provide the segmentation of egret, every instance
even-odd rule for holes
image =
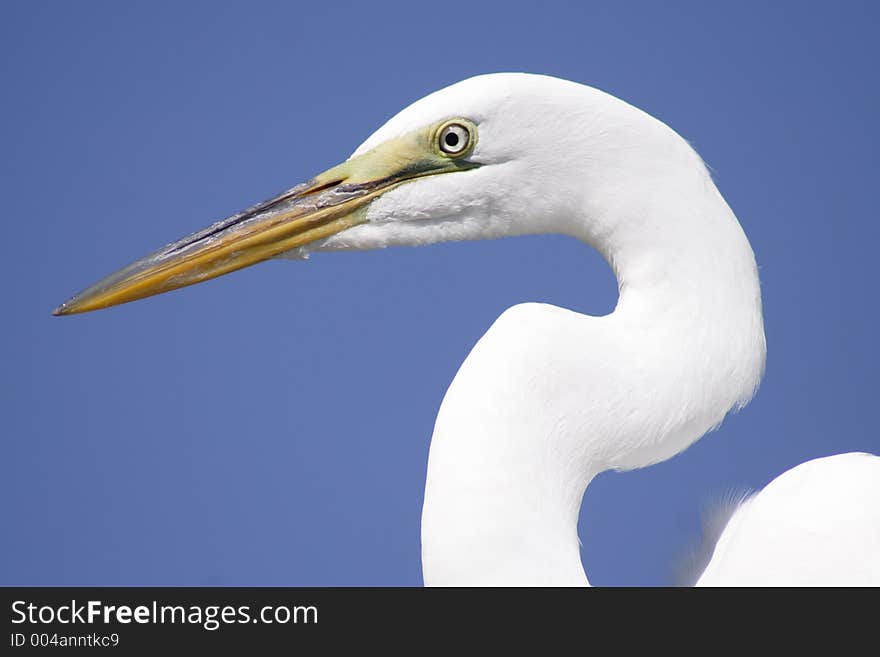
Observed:
[[[644,468],[681,452],[751,399],[764,372],[765,348],[760,289],[754,254],[744,232],[695,151],[667,125],[623,101],[588,86],[540,75],[507,73],[476,76],[426,96],[398,113],[364,142],[348,160],[302,184],[161,249],[93,285],[54,311],[63,315],[107,307],[193,284],[275,257],[303,258],[313,251],[380,248],[541,233],[566,234],[584,242],[602,253],[618,279],[619,299],[612,313],[597,318],[539,302],[517,305],[504,312],[475,345],[451,383],[441,405],[431,441],[422,519],[422,572],[427,585],[587,585],[576,534],[579,509],[587,485],[600,471]],[[880,459],[867,455],[846,455],[794,468],[734,512],[703,575],[706,583],[880,583]],[[801,574],[797,566],[825,559],[831,566]],[[745,578],[755,564],[763,575]]]

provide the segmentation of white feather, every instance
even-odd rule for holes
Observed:
[[[391,190],[370,205],[367,222],[312,246],[321,250],[362,249],[540,233],[564,233],[595,247],[607,259],[619,281],[619,303],[612,314],[595,318],[544,304],[524,304],[507,310],[475,346],[448,389],[437,418],[430,451],[422,526],[423,571],[426,584],[578,585],[588,583],[580,559],[576,526],[582,497],[591,479],[602,470],[638,468],[659,462],[683,450],[752,398],[764,370],[765,344],[758,273],[750,244],[701,160],[685,140],[661,122],[618,99],[590,87],[548,77],[522,74],[496,74],[469,79],[423,98],[393,117],[355,151],[359,154],[387,140],[449,118],[464,117],[478,126],[479,140],[470,158],[484,166],[464,172],[424,177]],[[741,536],[752,525],[767,528],[745,511],[763,509],[770,516],[788,513],[783,500],[777,504],[776,483],[736,512],[715,553],[730,555],[709,565],[700,583],[734,581],[752,547],[760,549],[761,535]],[[812,582],[854,581],[831,569]],[[877,517],[841,514],[841,522]],[[859,576],[876,576],[875,569],[858,567]],[[824,541],[821,550],[832,550],[834,541]],[[847,566],[835,556],[835,569]]]

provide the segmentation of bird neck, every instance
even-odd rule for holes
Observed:
[[[581,501],[588,483],[602,470],[640,468],[672,457],[721,422],[727,412],[751,399],[764,369],[764,337],[755,258],[743,231],[697,158],[665,181],[649,180],[630,195],[607,193],[596,196],[614,202],[585,200],[582,209],[554,227],[599,249],[618,277],[619,301],[613,314],[593,318],[544,304],[525,304],[506,311],[474,348],[448,390],[437,419],[430,452],[422,529],[423,575],[428,585],[583,585],[588,583],[581,563],[577,527]]]

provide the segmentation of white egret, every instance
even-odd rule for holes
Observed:
[[[57,315],[81,312],[129,301],[208,279],[275,256],[302,257],[315,250],[365,249],[541,233],[565,233],[594,247],[607,259],[619,281],[619,300],[612,314],[595,318],[545,304],[522,304],[507,310],[477,343],[451,383],[440,408],[431,444],[422,521],[423,574],[426,584],[586,585],[576,526],[582,498],[590,479],[603,470],[640,468],[675,456],[752,398],[763,373],[765,349],[759,282],[752,248],[695,150],[666,125],[619,99],[580,84],[538,75],[494,74],[469,79],[425,97],[393,117],[342,164],[297,187],[156,252],[96,284],[57,309]],[[880,458],[848,456],[795,468],[739,509],[719,541],[717,554],[703,576],[707,583],[735,583],[755,566],[779,577],[755,581],[784,584],[802,581],[790,551],[834,564],[810,583],[880,583],[878,556]],[[785,493],[786,483],[797,481],[811,492]],[[842,487],[858,469],[863,487]],[[813,511],[830,521],[809,527]],[[796,503],[807,504],[802,514],[791,514]]]

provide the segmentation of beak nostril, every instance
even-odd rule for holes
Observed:
[[[299,194],[293,194],[298,198],[302,198],[316,194],[336,186],[340,185],[345,182],[345,178],[338,178],[330,181],[326,183],[309,187]],[[306,183],[307,186],[309,183]]]

